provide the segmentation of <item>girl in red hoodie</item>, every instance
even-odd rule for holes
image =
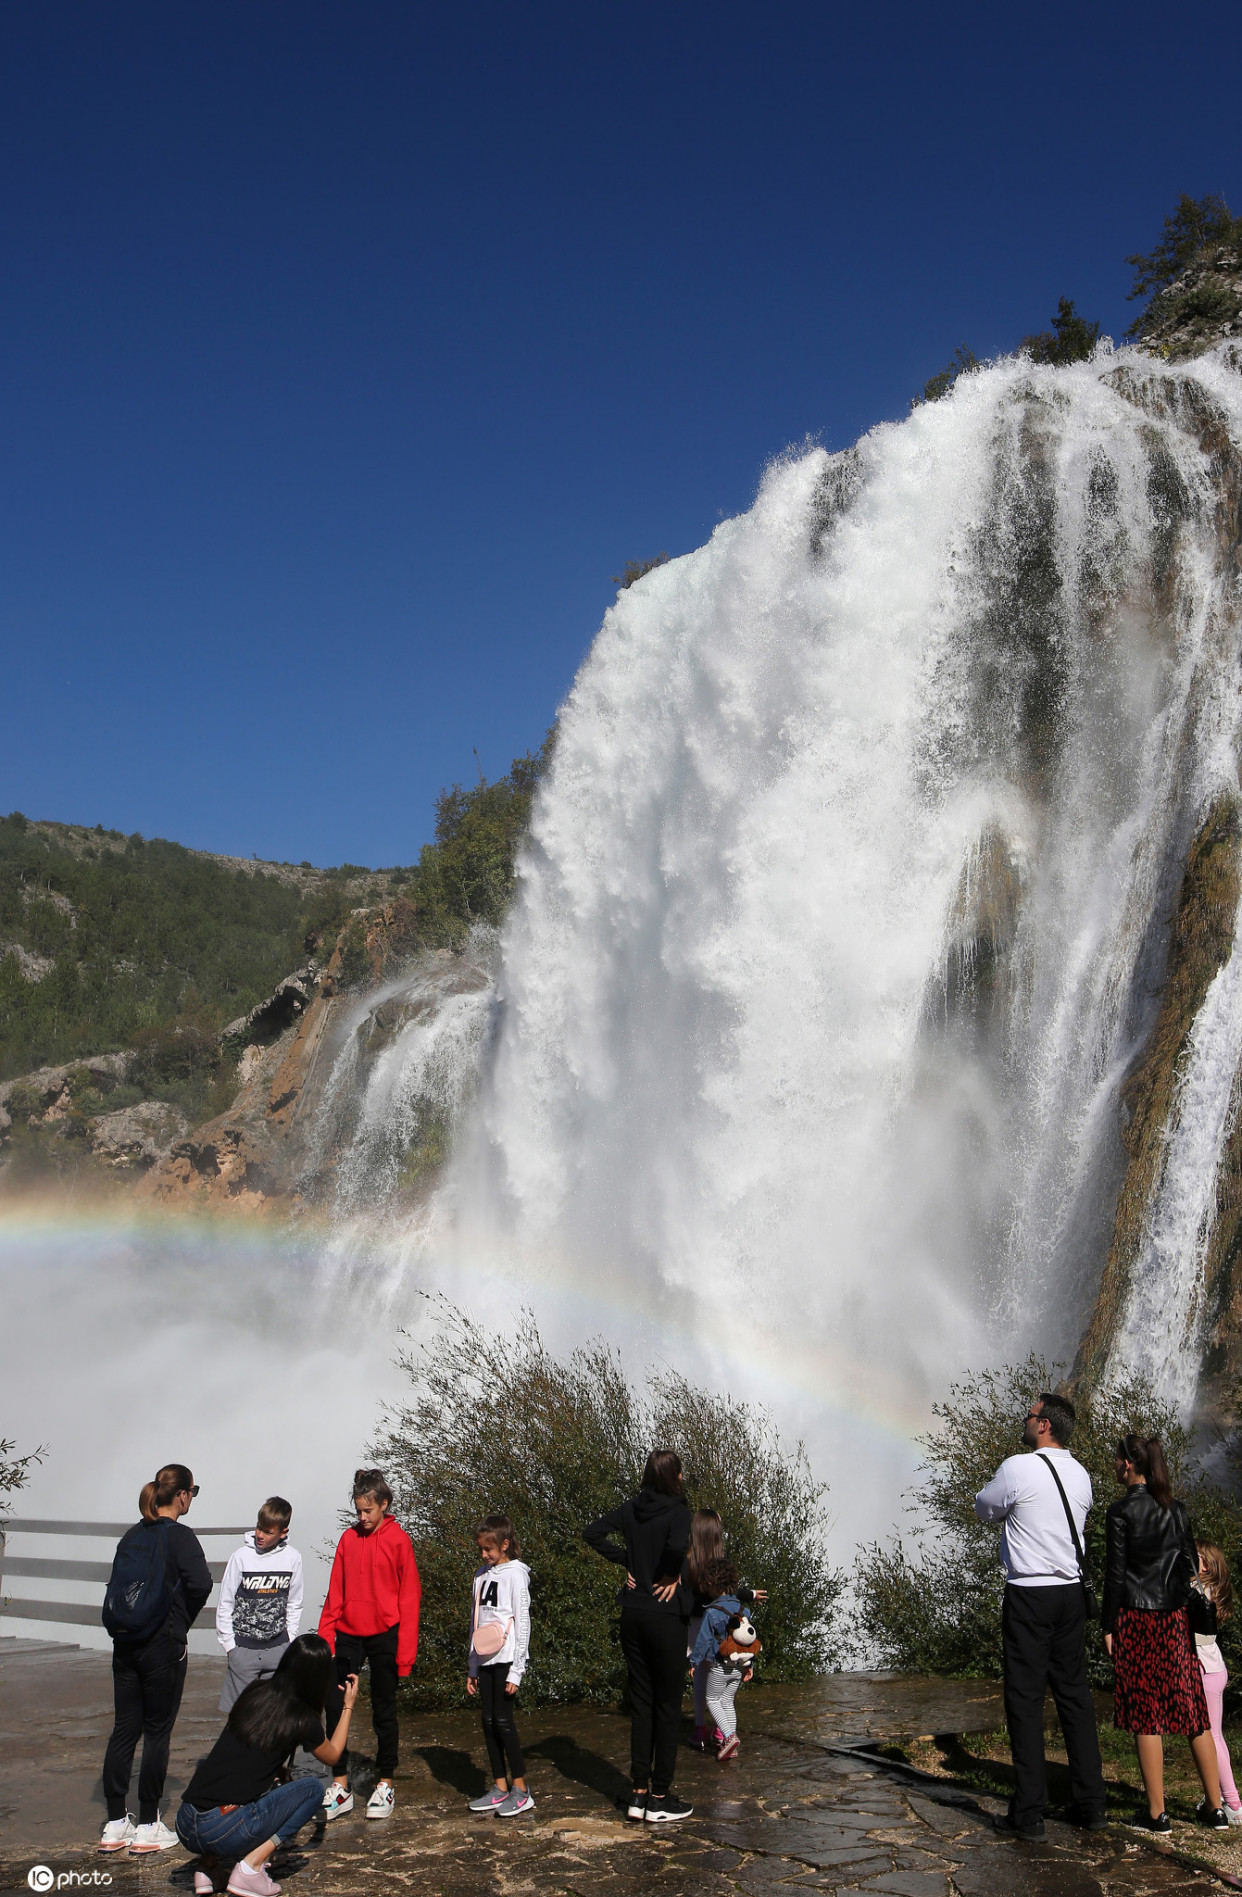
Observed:
[[[373,1723],[377,1742],[377,1782],[366,1807],[367,1819],[386,1819],[394,1809],[393,1775],[398,1761],[397,1678],[410,1676],[416,1658],[421,1587],[413,1547],[405,1531],[390,1513],[392,1493],[380,1471],[360,1469],[354,1475],[353,1498],[357,1522],[344,1532],[336,1550],[329,1587],[317,1630],[336,1654],[336,1703],[329,1698],[328,1720],[338,1718],[348,1675],[361,1673],[364,1661],[369,1663]],[[328,1821],[354,1809],[346,1753],[341,1756],[336,1775],[322,1802]]]

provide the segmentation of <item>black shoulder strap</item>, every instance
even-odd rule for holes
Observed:
[[[1039,1458],[1049,1469],[1061,1499],[1069,1528],[1080,1572],[1085,1573],[1085,1555],[1071,1509],[1062,1484],[1053,1464],[1043,1452],[1037,1452]]]

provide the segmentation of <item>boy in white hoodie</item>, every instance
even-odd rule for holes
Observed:
[[[287,1542],[292,1506],[280,1496],[272,1496],[258,1510],[256,1528],[245,1535],[243,1546],[232,1554],[222,1579],[216,1615],[217,1634],[228,1659],[228,1670],[218,1708],[227,1714],[248,1684],[272,1676],[288,1644],[299,1633],[303,1596],[303,1568],[301,1554]]]

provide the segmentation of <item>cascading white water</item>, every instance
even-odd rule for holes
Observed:
[[[501,948],[498,1031],[433,1212],[402,1240],[407,1266],[464,1293],[500,1285],[567,1333],[590,1328],[772,1399],[822,1451],[846,1531],[887,1526],[914,1430],[954,1372],[1039,1346],[1068,1359],[1097,1285],[1122,1166],[1115,1089],[1149,1024],[1168,911],[1193,825],[1213,796],[1237,784],[1238,632],[1217,555],[1214,477],[1173,368],[1101,349],[1093,362],[1058,372],[1011,360],[961,379],[948,399],[874,431],[846,456],[800,453],[772,466],[752,511],[617,597],[565,706]],[[1181,1121],[1187,1162],[1169,1158],[1169,1208],[1143,1255],[1134,1306],[1143,1334],[1184,1303],[1221,1136],[1238,975],[1228,964],[1186,1088],[1204,1101]],[[1242,383],[1220,353],[1192,367],[1205,402],[1242,438]],[[1176,1209],[1173,1181],[1188,1170],[1200,1189]]]
[[[1145,1226],[1138,1264],[1115,1352],[1121,1365],[1148,1378],[1163,1398],[1188,1413],[1196,1392],[1202,1353],[1205,1265],[1220,1153],[1236,1121],[1239,1062],[1242,1055],[1242,956],[1233,955],[1213,979],[1191,1033],[1171,1127],[1166,1132],[1159,1190]]]

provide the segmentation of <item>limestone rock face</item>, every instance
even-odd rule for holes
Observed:
[[[43,1068],[0,1084],[0,1140],[12,1126],[12,1109],[20,1105],[25,1115],[47,1124],[65,1116],[72,1105],[70,1086],[71,1076],[83,1069],[88,1071],[99,1092],[108,1093],[123,1080],[132,1057],[128,1052],[94,1056],[60,1066]]]
[[[147,1101],[100,1116],[89,1122],[87,1136],[92,1152],[99,1161],[117,1168],[146,1169],[165,1156],[175,1142],[190,1132],[189,1121],[177,1107],[163,1101]]]
[[[1221,341],[1232,338],[1242,339],[1242,245],[1227,243],[1205,247],[1170,286],[1155,297],[1144,323],[1142,346],[1175,361],[1193,356]]]
[[[281,984],[272,997],[226,1031],[226,1040],[246,1040],[238,1061],[239,1092],[226,1112],[192,1130],[184,1127],[136,1189],[139,1194],[171,1209],[197,1206],[251,1213],[289,1207],[298,1197],[298,1183],[306,1164],[306,1137],[331,1064],[320,1062],[325,1034],[344,1004],[332,993],[332,980],[301,971]]]

